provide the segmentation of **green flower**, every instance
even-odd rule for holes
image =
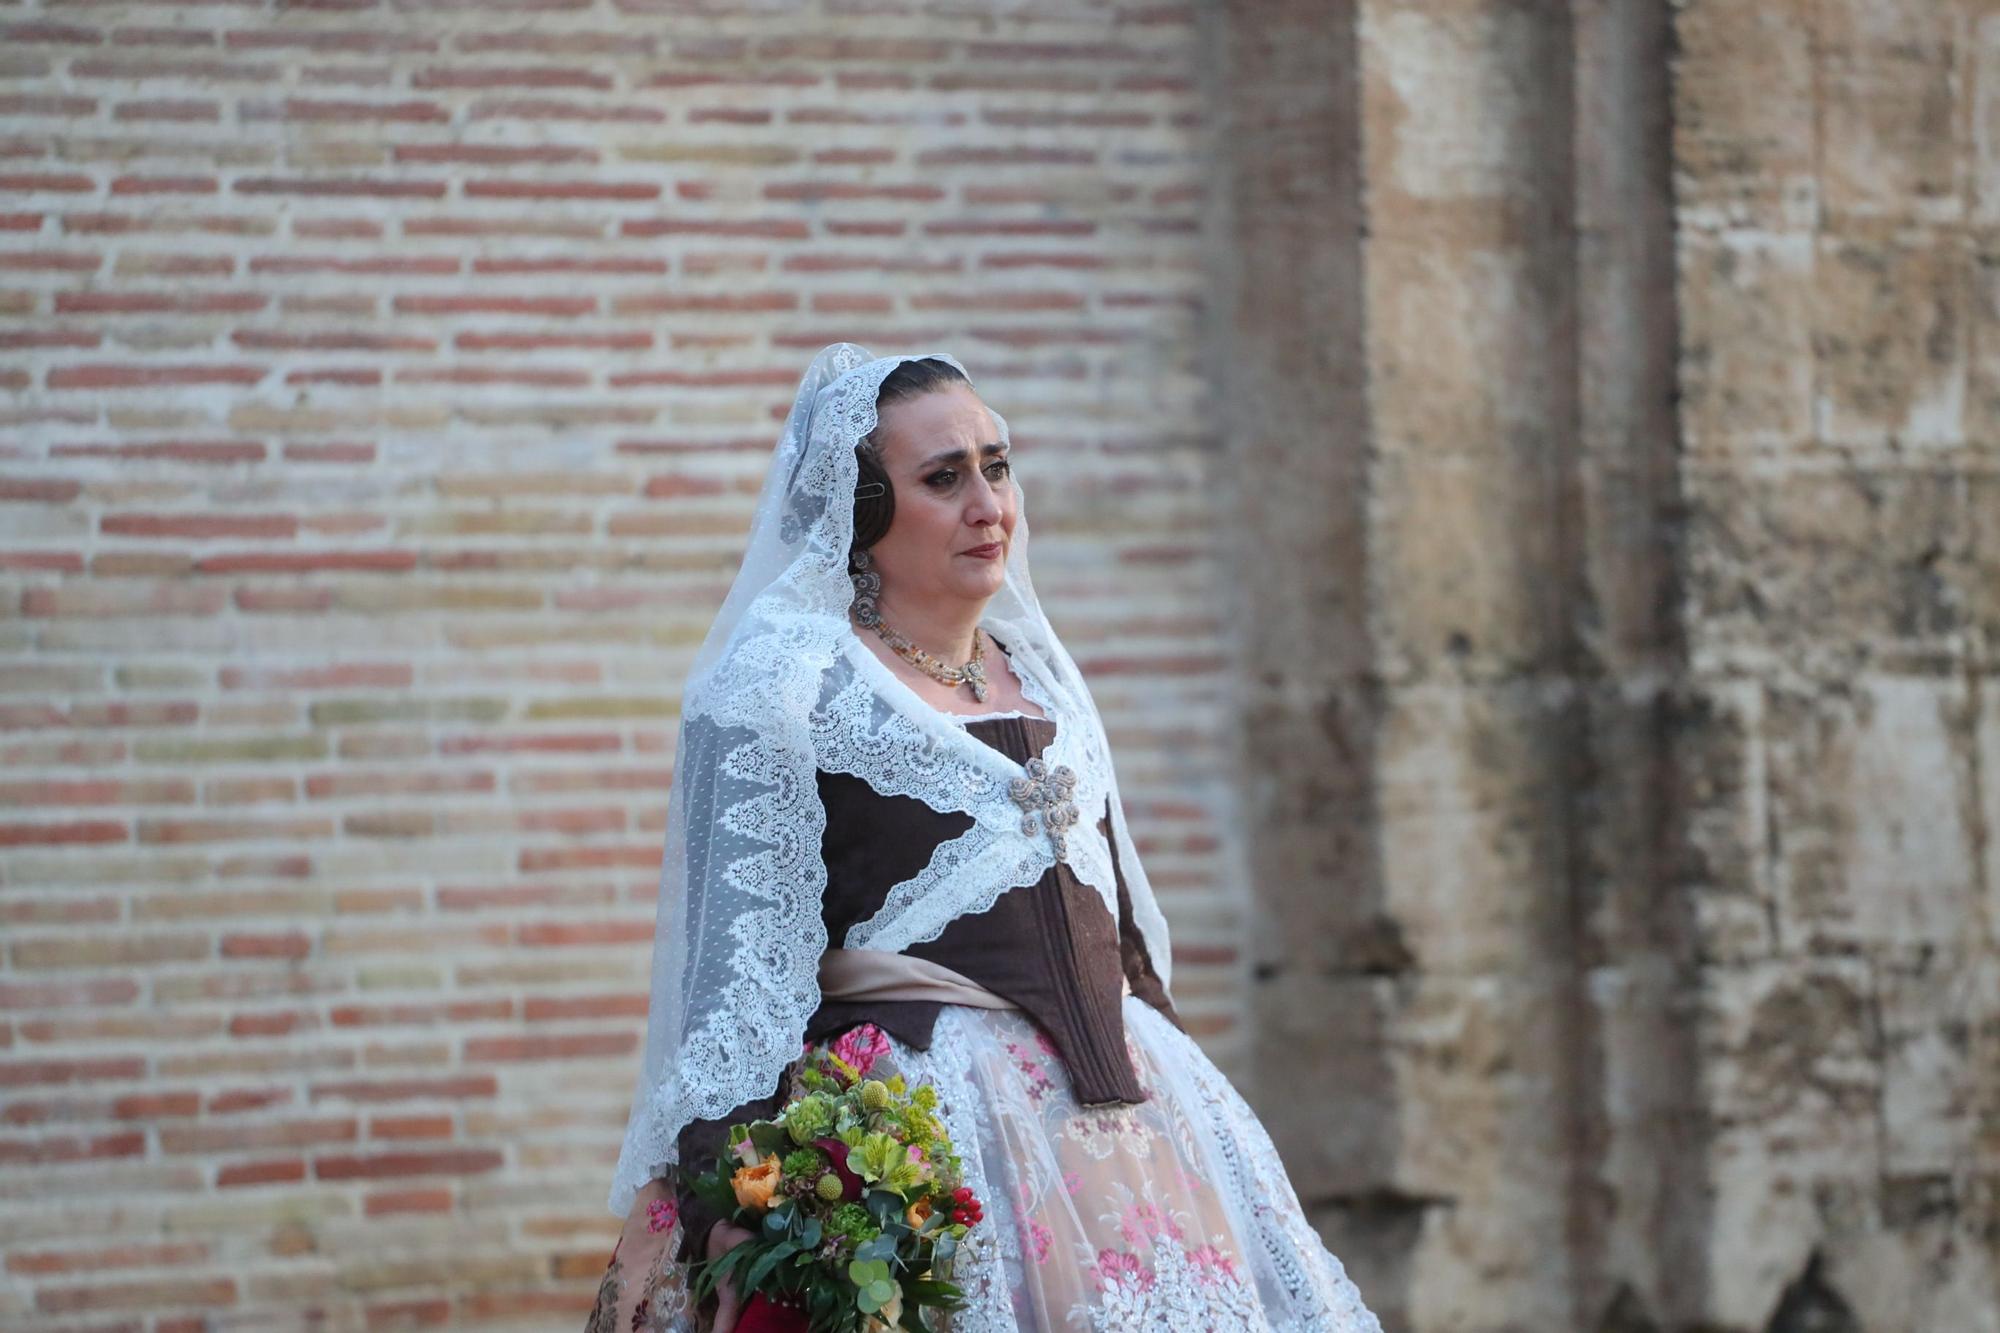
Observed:
[[[923,1170],[909,1160],[907,1145],[885,1133],[872,1133],[865,1136],[860,1144],[849,1156],[849,1168],[865,1179],[901,1193],[906,1191],[921,1181]]]
[[[819,1177],[815,1190],[818,1198],[825,1202],[832,1203],[840,1200],[844,1192],[844,1186],[839,1176],[831,1172],[826,1172]]]
[[[873,1239],[880,1234],[879,1229],[873,1222],[865,1207],[857,1203],[847,1203],[836,1209],[827,1220],[826,1229],[829,1234],[844,1237],[858,1245]]]
[[[824,1098],[813,1094],[793,1104],[784,1113],[785,1129],[792,1142],[802,1147],[827,1134],[833,1127],[834,1117]]]
[[[861,1083],[859,1089],[860,1100],[863,1107],[870,1112],[881,1112],[889,1107],[891,1100],[890,1088],[880,1080],[869,1079]]]
[[[814,1148],[802,1148],[784,1156],[781,1160],[782,1173],[787,1177],[809,1177],[818,1174],[826,1165],[824,1154]]]

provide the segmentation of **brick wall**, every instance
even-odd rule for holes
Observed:
[[[654,882],[681,677],[733,568],[766,456],[803,363],[828,340],[956,353],[1014,427],[1041,591],[1106,710],[1139,844],[1177,932],[1178,995],[1205,1042],[1236,1060],[1241,1010],[1208,381],[1196,361],[1205,296],[1200,39],[1189,5],[948,8],[632,3],[434,6],[357,2],[307,6],[58,3],[0,6],[0,635],[4,773],[0,871],[0,1323],[13,1330],[563,1325],[583,1317],[617,1228],[602,1211],[643,1030]]]

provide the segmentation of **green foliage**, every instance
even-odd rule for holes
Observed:
[[[831,1132],[835,1122],[832,1105],[824,1095],[813,1093],[786,1108],[783,1114],[784,1132],[794,1145],[803,1146]]]
[[[812,1148],[802,1148],[785,1154],[781,1160],[781,1170],[785,1177],[806,1177],[815,1175],[826,1167],[828,1161],[822,1151]]]
[[[872,1219],[868,1210],[858,1203],[847,1203],[836,1209],[827,1220],[826,1229],[830,1234],[842,1236],[858,1244],[874,1239],[879,1234],[880,1228]]]
[[[749,1126],[748,1135],[760,1160],[765,1156],[775,1155],[785,1150],[790,1146],[787,1142],[785,1130],[770,1122],[756,1121]]]
[[[880,1260],[855,1260],[848,1265],[847,1275],[857,1288],[856,1307],[864,1313],[874,1314],[893,1299],[897,1291],[897,1285],[890,1280],[890,1269],[887,1262]]]
[[[719,1162],[715,1168],[707,1172],[681,1171],[680,1177],[687,1190],[717,1215],[725,1217],[733,1216],[738,1207],[733,1191]]]
[[[812,1333],[859,1333],[868,1319],[886,1320],[914,1333],[931,1333],[922,1311],[961,1307],[964,1296],[951,1281],[951,1269],[968,1227],[951,1221],[950,1193],[961,1183],[962,1169],[937,1110],[939,1097],[929,1085],[910,1089],[902,1076],[862,1079],[854,1069],[823,1051],[809,1056],[797,1076],[804,1091],[772,1119],[730,1128],[731,1150],[704,1172],[683,1172],[688,1190],[717,1213],[751,1229],[753,1238],[712,1262],[690,1262],[690,1291],[699,1300],[710,1298],[721,1281],[729,1280],[742,1292],[792,1301],[805,1309]],[[759,1160],[773,1160],[783,1179],[768,1207],[736,1204],[732,1176],[752,1151]],[[833,1170],[832,1154],[813,1145],[821,1138],[837,1138],[846,1148],[845,1173]],[[911,1203],[929,1199],[934,1209],[918,1226],[907,1221]],[[860,1202],[844,1202],[844,1186],[857,1176],[866,1184]]]

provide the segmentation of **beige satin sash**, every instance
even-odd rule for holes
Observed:
[[[926,959],[889,951],[832,947],[823,952],[817,973],[821,998],[847,1001],[866,1000],[910,1000],[935,1002],[990,1009],[1015,1009],[1016,1005],[952,969]],[[1131,994],[1129,979],[1122,979],[1124,994]]]

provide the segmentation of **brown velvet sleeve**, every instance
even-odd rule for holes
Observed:
[[[1151,1005],[1182,1031],[1186,1031],[1163,984],[1154,969],[1145,942],[1136,925],[1129,890],[1118,859],[1117,842],[1111,831],[1109,802],[1107,798],[1106,813],[1098,823],[1110,847],[1118,891],[1118,922],[1120,953],[1124,972],[1134,994]]]
[[[772,1118],[783,1105],[783,1096],[781,1087],[768,1096],[744,1103],[721,1119],[693,1121],[682,1130],[677,1140],[680,1164],[689,1171],[707,1170],[728,1147],[728,1128],[733,1124]],[[707,1233],[715,1223],[724,1219],[676,1180],[674,1187],[684,1241],[683,1255],[693,1258],[705,1257]]]

